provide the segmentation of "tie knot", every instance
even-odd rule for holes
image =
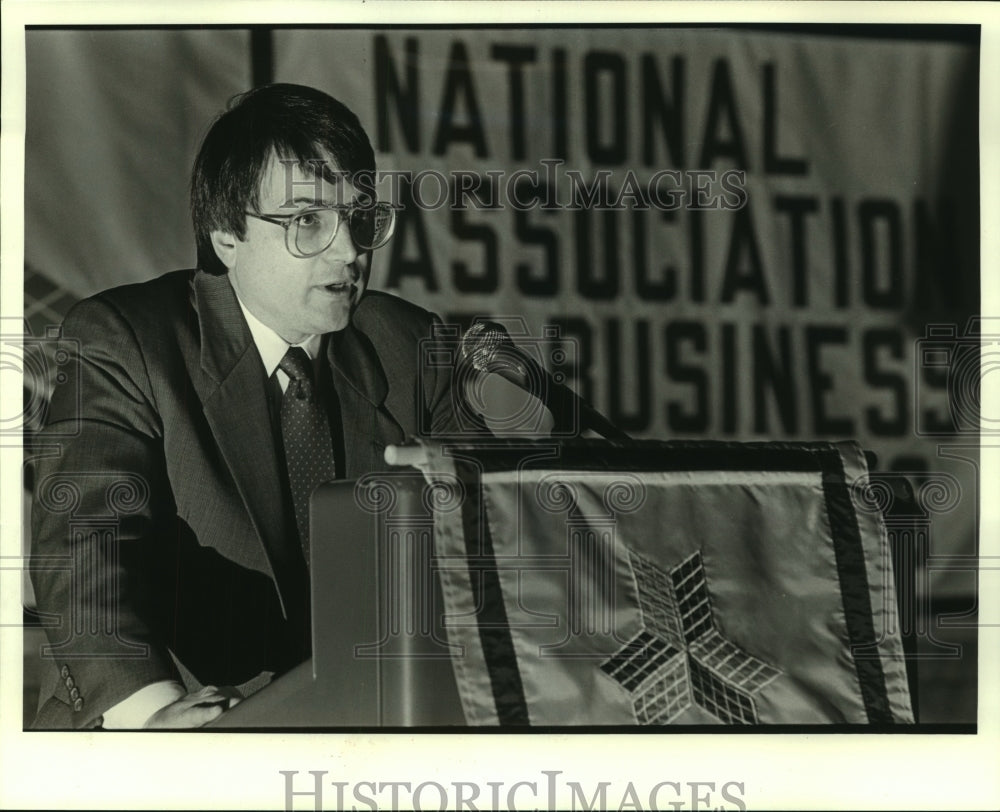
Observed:
[[[312,386],[311,362],[306,352],[300,347],[290,347],[279,364],[279,368],[287,374],[296,385],[296,395],[300,398],[310,397]]]

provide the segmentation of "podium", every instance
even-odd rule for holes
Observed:
[[[432,573],[433,506],[427,502],[424,477],[413,469],[377,475],[361,481],[334,481],[318,488],[311,501],[312,635],[313,657],[217,718],[212,727],[271,728],[404,727],[465,724],[443,624],[444,612],[440,584]]]
[[[404,466],[352,482],[329,482],[314,493],[311,508],[313,657],[222,715],[211,727],[252,729],[566,725],[898,724],[913,721],[896,609],[891,554],[877,500],[870,499],[866,458],[854,443],[629,442],[507,443],[438,446],[397,453]]]

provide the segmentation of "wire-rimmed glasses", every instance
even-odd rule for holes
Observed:
[[[395,210],[388,202],[377,203],[319,206],[310,207],[289,215],[276,215],[245,212],[248,216],[278,225],[285,229],[286,248],[293,255],[300,258],[312,257],[326,250],[334,241],[342,221],[346,220],[353,241],[357,247],[363,250],[373,250],[385,244],[392,235],[395,223]]]

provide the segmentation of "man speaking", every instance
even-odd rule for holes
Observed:
[[[62,333],[80,347],[69,377],[55,389],[41,443],[77,427],[58,453],[37,462],[31,571],[39,611],[60,617],[60,625],[48,629],[50,644],[36,728],[198,727],[310,655],[308,497],[317,484],[338,477],[355,478],[382,466],[383,449],[429,426],[438,436],[456,431],[448,368],[421,368],[418,346],[430,336],[435,316],[394,296],[366,291],[373,252],[391,238],[395,211],[373,197],[374,151],[356,116],[340,102],[312,88],[277,83],[238,96],[210,128],[195,163],[190,191],[200,268],[106,291],[79,303],[66,318]],[[115,515],[113,533],[81,525],[73,516]],[[332,543],[349,545],[363,540],[337,537]]]

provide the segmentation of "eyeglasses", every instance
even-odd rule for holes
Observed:
[[[308,208],[291,215],[268,215],[244,212],[249,216],[280,226],[285,229],[285,241],[287,250],[296,257],[305,258],[314,256],[324,251],[333,243],[342,221],[346,219],[353,243],[362,250],[373,250],[385,244],[392,235],[395,223],[395,211],[389,203],[378,202],[373,204],[334,205]]]

